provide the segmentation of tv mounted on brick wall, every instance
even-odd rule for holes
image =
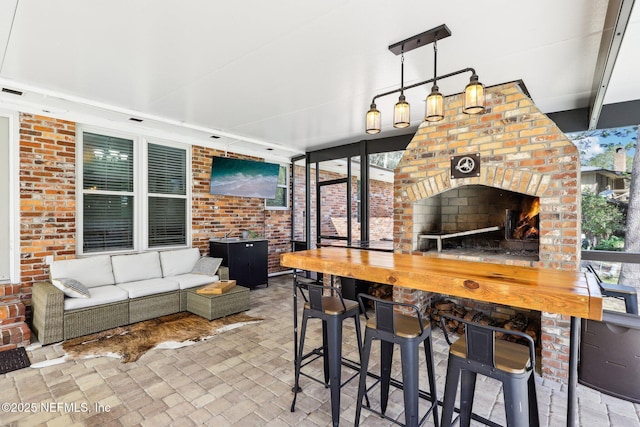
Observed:
[[[278,180],[279,168],[278,164],[231,158],[213,156],[210,180],[210,194],[271,199],[275,199]]]

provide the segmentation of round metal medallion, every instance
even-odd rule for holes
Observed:
[[[455,168],[456,169],[462,173],[466,174],[472,172],[475,166],[475,161],[472,157],[466,156],[459,160]]]

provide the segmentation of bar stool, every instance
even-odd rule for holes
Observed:
[[[294,397],[291,407],[291,412],[295,412],[295,405],[298,391],[300,391],[299,380],[304,360],[315,355],[309,363],[319,357],[323,357],[324,367],[324,386],[330,386],[332,419],[334,426],[338,426],[340,413],[340,388],[358,375],[358,371],[341,385],[342,341],[342,322],[349,317],[354,319],[358,345],[359,355],[362,356],[362,344],[360,320],[359,321],[360,307],[356,301],[344,299],[339,289],[333,286],[324,286],[316,284],[305,284],[308,290],[308,298],[302,293],[305,300],[302,323],[299,352],[297,356],[295,371]],[[303,351],[308,318],[322,319],[323,343],[322,349],[315,349],[305,355]],[[357,370],[357,362],[350,361],[352,367]],[[314,381],[319,381],[308,375],[301,373]],[[325,295],[325,291],[329,291],[330,295]]]
[[[539,426],[538,410],[533,369],[535,365],[535,346],[532,338],[524,333],[471,322],[450,315],[441,315],[441,326],[446,339],[450,346],[443,407],[442,427],[451,426],[458,383],[461,374],[460,426],[470,426],[477,373],[499,380],[503,383],[503,390],[507,425],[517,427]],[[455,343],[451,343],[445,325],[445,319],[453,320],[464,324],[465,332]],[[528,346],[496,338],[496,332],[519,337],[527,341]]]
[[[379,299],[365,294],[359,294],[358,298],[361,308],[367,319],[358,393],[355,421],[355,425],[359,425],[361,410],[363,408],[362,399],[366,392],[371,390],[379,382],[381,386],[381,410],[377,411],[368,404],[363,407],[386,419],[399,424],[397,421],[385,415],[388,401],[389,386],[393,385],[404,389],[405,426],[417,426],[423,423],[431,412],[433,414],[434,424],[438,427],[438,417],[437,412],[438,402],[437,398],[430,323],[423,319],[416,305]],[[430,391],[429,395],[422,395],[431,401],[430,408],[420,420],[418,412],[418,404],[421,393],[419,386],[419,343],[424,343],[424,348]],[[376,339],[381,341],[381,368],[380,379],[373,384],[370,388],[366,390],[366,378],[372,343]],[[402,384],[391,379],[391,368],[394,344],[399,344],[401,353],[402,377]],[[367,315],[364,301],[374,301],[375,316],[371,318]],[[406,307],[412,309],[416,316],[405,315],[395,311],[395,307]]]

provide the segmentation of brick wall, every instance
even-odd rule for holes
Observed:
[[[500,262],[575,271],[579,267],[580,242],[579,154],[576,148],[547,116],[541,113],[516,83],[487,88],[486,113],[474,117],[461,112],[462,102],[460,95],[448,97],[445,103],[445,119],[437,123],[423,123],[409,145],[396,171],[394,185],[394,245],[401,252],[429,256],[449,256],[443,253],[417,251],[419,228],[414,226],[414,210],[426,199],[438,196],[449,190],[486,186],[540,198],[540,242],[539,261],[482,259],[486,262]],[[550,313],[542,313],[542,367],[544,376],[559,380],[566,380],[568,368],[568,331],[569,319]],[[450,156],[479,153],[481,158],[480,176],[451,180]],[[394,298],[425,305],[432,296],[402,289]]]
[[[75,145],[76,123],[28,114],[21,114],[20,119],[20,284],[8,287],[8,295],[18,296],[27,307],[27,318],[30,310],[32,287],[34,282],[48,279],[48,267],[45,261],[46,256],[53,256],[56,260],[75,257],[76,249],[76,170]],[[228,231],[234,231],[239,235],[242,229],[250,229],[266,237],[269,241],[269,272],[279,271],[279,253],[290,248],[290,210],[265,210],[263,199],[209,195],[209,179],[211,164],[211,156],[223,154],[215,150],[194,146],[192,160],[193,170],[192,245],[201,249],[202,254],[208,254],[208,240],[212,237],[223,237]]]
[[[209,249],[208,244],[210,238],[223,238],[228,232],[233,237],[240,237],[243,229],[257,233],[268,240],[269,254],[269,273],[276,272],[282,270],[279,263],[280,253],[291,250],[291,210],[265,210],[263,199],[214,195],[209,194],[209,184],[211,168],[212,156],[221,156],[225,153],[208,148],[193,146],[192,157],[193,184],[192,189],[192,210],[193,246],[200,248],[202,253],[208,254]],[[261,159],[245,156],[240,156],[229,153],[231,157],[253,160]]]
[[[48,279],[48,268],[45,262],[45,256],[54,256],[57,260],[75,256],[75,242],[76,224],[75,217],[76,205],[75,192],[76,188],[75,145],[76,123],[26,114],[20,114],[20,248],[21,299],[30,306],[32,283]]]
[[[393,214],[393,184],[388,182],[372,179],[371,178],[369,183],[370,193],[369,203],[370,217],[372,218],[392,218]]]

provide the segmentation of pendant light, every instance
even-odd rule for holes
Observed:
[[[378,134],[381,130],[381,115],[379,110],[377,110],[375,103],[372,103],[369,110],[366,115],[366,133],[371,134]]]
[[[406,102],[404,94],[404,81],[403,77],[404,73],[404,56],[402,52],[401,59],[401,89],[399,99],[394,108],[394,115],[393,126],[397,128],[407,128],[410,124],[410,106],[408,102]]]
[[[404,91],[420,86],[432,83],[431,91],[425,101],[425,111],[424,120],[431,122],[436,122],[444,119],[444,97],[439,91],[437,81],[455,76],[467,72],[471,73],[470,81],[466,86],[462,95],[462,111],[469,115],[481,114],[485,112],[485,89],[474,69],[469,67],[437,76],[437,41],[451,36],[451,30],[443,23],[439,26],[388,46],[389,50],[396,55],[401,55],[401,84],[399,88],[375,95],[372,100],[366,116],[366,134],[376,134],[381,132],[381,114],[376,105],[376,99],[400,92],[398,102],[394,105],[393,126],[397,128],[405,128],[410,126],[410,107],[404,95]],[[430,79],[404,86],[404,53],[432,43],[434,52],[434,76]]]
[[[470,83],[465,87],[463,112],[467,114],[479,114],[484,112],[484,85],[478,81],[478,76],[474,72],[470,79]]]
[[[434,49],[434,76],[432,89],[426,100],[426,105],[425,120],[431,122],[436,122],[442,120],[444,117],[444,99],[437,85],[437,39],[435,39],[433,43]]]

